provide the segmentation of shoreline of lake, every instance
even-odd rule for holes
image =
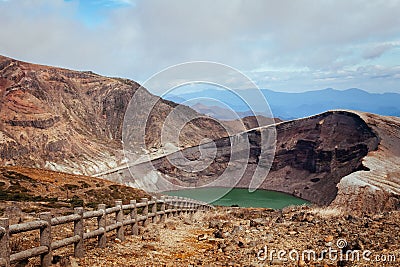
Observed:
[[[241,207],[264,208],[282,209],[282,208],[293,205],[307,205],[312,204],[308,201],[294,196],[293,195],[277,191],[270,190],[258,189],[253,192],[249,192],[248,188],[239,188],[209,187],[205,187],[203,188],[195,188],[162,192],[165,194],[172,196],[188,197],[209,203],[218,206],[236,206]]]

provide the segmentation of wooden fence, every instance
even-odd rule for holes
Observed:
[[[145,228],[149,223],[164,222],[167,217],[175,216],[183,214],[192,214],[200,210],[209,210],[214,208],[206,203],[187,198],[177,197],[162,197],[159,199],[153,198],[149,200],[143,197],[139,203],[132,199],[129,204],[123,205],[121,200],[115,201],[115,206],[107,209],[105,204],[99,204],[97,210],[85,212],[83,208],[79,207],[74,209],[74,214],[52,218],[50,212],[42,212],[38,220],[34,221],[11,225],[8,218],[0,218],[0,266],[4,266],[9,267],[11,263],[16,263],[29,258],[40,256],[41,262],[41,266],[50,266],[52,259],[52,252],[57,249],[74,244],[74,256],[79,258],[85,256],[85,249],[84,242],[86,239],[97,238],[99,247],[104,248],[107,242],[106,233],[115,230],[117,238],[124,242],[125,236],[125,227],[130,227],[132,234],[137,235],[138,231],[139,221]],[[40,229],[40,245],[36,247],[11,254],[10,241],[10,235],[27,232]],[[68,237],[61,240],[53,241],[52,234],[53,236],[52,227],[74,222],[73,236]],[[85,231],[85,219],[90,219],[97,218],[97,229],[92,231]],[[112,224],[107,224],[107,216],[114,213]],[[141,209],[141,213],[137,212]]]

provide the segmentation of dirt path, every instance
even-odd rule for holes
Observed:
[[[141,228],[139,236],[133,236],[129,235],[124,242],[120,242],[108,243],[107,249],[100,249],[96,248],[88,252],[84,259],[78,260],[78,264],[84,266],[187,266],[191,264],[198,265],[200,259],[204,259],[204,253],[209,250],[213,249],[214,245],[207,242],[200,242],[197,237],[203,235],[211,236],[214,230],[204,227],[204,214],[195,214],[192,219],[187,215],[176,218],[169,218],[166,223],[156,224],[152,224],[145,228]]]

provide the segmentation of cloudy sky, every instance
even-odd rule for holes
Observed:
[[[245,73],[260,87],[280,91],[294,92],[327,88],[343,89],[356,87],[372,92],[400,92],[400,0],[384,0],[364,1],[350,0],[300,1],[282,0],[270,1],[218,0],[176,0],[80,0],[0,0],[0,54],[26,61],[83,70],[92,70],[102,75],[126,77],[142,82],[157,72],[171,65],[194,60],[213,61],[229,65]]]

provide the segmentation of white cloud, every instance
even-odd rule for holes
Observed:
[[[26,60],[79,69],[91,69],[102,74],[127,77],[143,81],[156,72],[170,65],[193,60],[209,60],[227,64],[244,71],[262,83],[269,72],[251,72],[255,69],[277,69],[267,85],[275,86],[281,90],[296,90],[296,80],[300,87],[321,88],[325,86],[332,87],[336,84],[346,87],[357,87],[359,83],[367,86],[369,90],[398,90],[391,74],[387,78],[387,87],[384,79],[379,84],[359,82],[361,71],[358,67],[369,65],[385,64],[381,56],[393,50],[400,34],[399,0],[380,0],[367,2],[359,0],[351,1],[342,0],[317,2],[309,0],[297,1],[247,1],[237,0],[215,1],[173,0],[169,1],[155,0],[148,1],[108,0],[103,2],[126,4],[124,8],[110,9],[101,13],[106,21],[90,29],[77,19],[77,1],[65,2],[61,0],[41,0],[37,1],[16,0],[1,3],[0,53]],[[323,73],[333,74],[350,71],[350,76],[340,75],[334,79],[328,77],[314,78]],[[292,74],[293,69],[307,70]],[[387,72],[393,66],[388,63]],[[357,80],[344,77],[359,77]]]
[[[400,42],[383,42],[385,43],[375,44],[367,48],[363,53],[363,58],[366,59],[373,59],[377,58],[381,56],[386,52],[393,48],[398,47],[400,47]]]

